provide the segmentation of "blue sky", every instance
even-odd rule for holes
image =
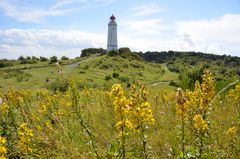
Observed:
[[[117,17],[118,31],[118,41],[119,47],[128,47],[132,50],[137,51],[166,51],[170,50],[183,51],[196,51],[207,52],[217,54],[228,54],[236,56],[240,56],[240,0],[0,0],[0,58],[16,58],[21,55],[28,56],[53,56],[51,55],[74,57],[79,56],[82,49],[90,47],[99,47],[106,48],[107,36],[107,24],[112,13]]]

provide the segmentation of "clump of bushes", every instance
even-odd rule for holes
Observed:
[[[62,92],[66,92],[69,86],[69,80],[64,78],[56,77],[56,78],[51,80],[47,79],[45,80],[48,82],[46,87],[48,88],[46,89],[49,89],[55,92],[58,91]]]
[[[80,52],[82,52],[80,57],[84,57],[89,56],[95,54],[104,54],[106,51],[104,49],[100,48],[86,48],[88,49],[84,49]]]
[[[13,70],[9,70],[8,69],[7,74],[6,73],[3,77],[4,79],[17,78],[15,79],[19,82],[28,81],[30,77],[31,77],[33,76],[29,73],[25,73],[24,71],[17,69]]]
[[[118,78],[119,76],[119,74],[115,72],[113,73],[112,74],[113,79],[114,78]]]
[[[63,56],[62,55],[61,60],[69,60],[69,58],[65,56]]]
[[[50,56],[50,63],[53,63],[58,61],[58,58],[56,56],[52,56],[51,58]]]
[[[111,76],[107,75],[105,77],[106,82],[107,80],[108,82],[111,78]]]

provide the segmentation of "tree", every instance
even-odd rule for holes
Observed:
[[[26,59],[22,56],[23,55],[19,56],[18,60],[20,61],[24,61]]]
[[[37,56],[32,56],[32,58],[30,58],[34,61],[39,61],[39,58],[35,57]]]
[[[88,49],[84,49],[80,52],[82,52],[81,55],[81,57],[89,56],[93,54],[103,54],[105,52],[104,49],[100,48],[86,48]]]
[[[56,56],[52,56],[51,58],[50,56],[50,62],[57,62],[58,60]]]
[[[42,61],[43,62],[49,60],[45,57],[40,56],[40,61]]]
[[[63,56],[62,55],[61,60],[69,60],[69,58],[65,56]]]
[[[132,53],[130,49],[126,47],[122,47],[124,48],[119,48],[118,52],[119,50],[119,54],[128,53]]]
[[[114,50],[110,50],[112,51],[109,51],[107,55],[110,56],[117,56],[118,55],[118,51]]]

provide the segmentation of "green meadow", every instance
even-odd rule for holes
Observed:
[[[239,65],[232,67],[233,63],[219,59],[215,61],[204,63],[205,59],[199,53],[194,54],[196,63],[192,63],[191,58],[186,58],[187,54],[180,56],[163,56],[161,62],[139,54],[129,52],[121,54],[96,54],[74,59],[60,60],[54,62],[48,61],[37,61],[31,64],[22,64],[17,60],[11,61],[9,65],[0,69],[0,110],[0,157],[5,158],[55,158],[112,159],[116,158],[127,159],[152,159],[179,158],[183,159],[230,158],[239,158],[240,148],[239,124],[240,118],[240,86],[237,69]]]

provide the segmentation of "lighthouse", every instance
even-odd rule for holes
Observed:
[[[107,50],[108,52],[113,50],[117,50],[118,49],[117,40],[117,25],[115,21],[116,18],[113,14],[110,18],[110,22],[108,24],[108,35],[107,46]]]

